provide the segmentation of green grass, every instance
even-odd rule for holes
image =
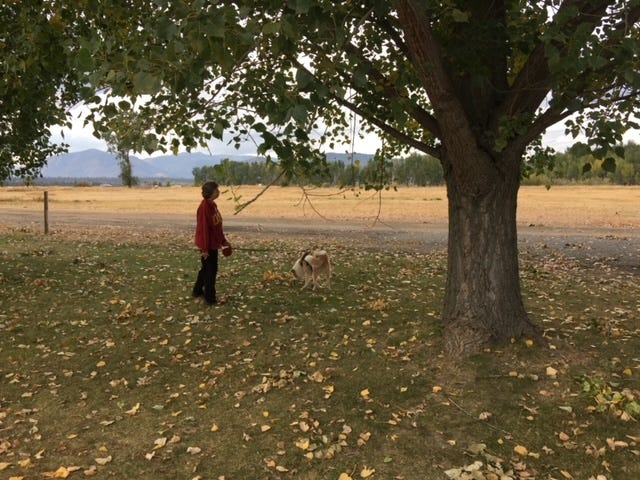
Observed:
[[[38,479],[69,474],[69,478],[204,479],[338,479],[343,472],[355,479],[374,470],[373,479],[425,479],[462,478],[475,462],[485,478],[544,479],[635,478],[640,475],[638,411],[640,367],[640,283],[634,274],[570,261],[551,253],[522,255],[522,280],[529,312],[547,331],[551,348],[516,344],[457,363],[443,356],[439,321],[445,277],[445,253],[387,252],[363,249],[355,240],[326,239],[334,264],[333,289],[305,293],[290,282],[287,272],[298,251],[308,246],[298,242],[249,239],[237,243],[234,257],[220,259],[219,292],[228,302],[211,308],[189,296],[199,262],[187,239],[124,238],[109,236],[96,240],[14,233],[0,236],[0,478]]]

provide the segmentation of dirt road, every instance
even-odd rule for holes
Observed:
[[[432,222],[382,222],[325,220],[319,217],[303,219],[276,218],[242,215],[225,217],[225,228],[229,236],[237,241],[250,241],[254,239],[296,239],[307,243],[311,246],[340,241],[356,241],[367,249],[402,251],[421,251],[446,250],[447,238],[447,223],[440,218]],[[519,251],[537,256],[558,255],[640,273],[640,232],[637,228],[621,227],[576,227],[541,225],[519,225]],[[95,238],[107,235],[125,240],[136,237],[181,237],[186,243],[190,242],[194,226],[194,219],[183,214],[167,213],[127,213],[72,211],[49,212],[49,228],[52,235],[80,234]],[[0,209],[0,231],[21,230],[43,233],[44,228],[44,214],[32,210]]]

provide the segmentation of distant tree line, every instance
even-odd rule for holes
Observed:
[[[397,185],[414,186],[432,186],[445,184],[440,162],[433,157],[422,154],[415,153],[405,157],[386,160],[375,159],[364,163],[358,160],[351,162],[342,160],[330,162],[325,170],[318,171],[306,176],[279,178],[280,173],[274,164],[262,161],[245,162],[225,160],[219,165],[193,168],[194,184],[199,185],[212,179],[224,184],[242,185],[273,184],[282,186],[304,184],[335,186],[362,186],[380,183],[385,180],[389,180]],[[550,165],[523,179],[525,185],[541,185],[575,183],[602,183],[622,185],[640,185],[640,145],[630,142],[624,147],[624,157],[614,153],[604,159],[596,159],[586,153],[578,143],[565,152],[556,154],[551,160]]]
[[[582,144],[576,144],[563,153],[559,153],[554,156],[552,168],[548,168],[543,172],[531,176],[522,183],[529,184],[554,184],[577,183],[595,184],[599,183],[621,185],[640,185],[640,146],[632,141],[624,145],[624,157],[614,152],[602,159],[597,159],[585,152]]]
[[[278,178],[280,173],[274,164],[262,161],[243,162],[226,159],[218,165],[197,167],[192,170],[195,185],[200,185],[206,181],[212,179],[225,184],[245,185],[266,184],[274,183],[281,186],[304,184],[309,184],[331,186],[362,186],[372,184],[378,184],[385,179],[391,179],[395,184],[415,186],[425,186],[440,185],[444,182],[442,168],[439,161],[433,157],[420,154],[412,154],[407,157],[388,160],[372,160],[368,162],[357,160],[350,162],[341,160],[329,162],[326,169],[298,176],[293,176]]]

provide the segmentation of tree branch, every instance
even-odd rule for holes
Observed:
[[[487,151],[484,155],[469,156],[469,152],[481,150],[467,115],[444,63],[439,43],[422,8],[425,3],[414,0],[395,0],[398,16],[410,53],[409,58],[431,103],[440,127],[442,142],[444,146],[442,156],[438,157],[444,162],[448,162],[447,175],[455,177],[457,181],[475,195],[480,195],[493,181],[492,177],[498,171],[490,165],[494,160]]]
[[[369,73],[378,85],[382,85],[384,93],[388,100],[395,100],[403,103],[403,110],[415,119],[418,123],[435,136],[439,138],[441,134],[439,126],[435,118],[425,110],[411,101],[405,93],[399,91],[397,87],[390,82],[369,60],[359,54],[359,50],[352,44],[346,46],[347,52],[358,56],[361,63],[366,64],[369,68]]]
[[[566,108],[564,103],[560,108],[565,108],[562,110],[551,108],[537,118],[529,129],[526,134],[519,137],[508,148],[523,148],[544,133],[547,128],[561,121],[586,108],[596,108],[602,103],[618,103],[639,96],[640,92],[634,90],[616,99],[605,99],[605,95],[615,86],[607,83],[601,90],[593,92],[594,101],[587,105],[585,104],[586,100],[574,108]],[[615,44],[616,33],[625,32],[630,25],[635,24],[640,18],[640,6],[632,8],[613,28],[608,30],[609,37],[603,46],[603,50]],[[617,61],[614,56],[606,65],[597,69],[587,69],[573,81],[571,91],[584,91],[586,83],[599,72],[603,78],[611,74],[612,68]]]
[[[355,113],[365,119],[384,133],[423,152],[433,156],[439,159],[440,154],[439,150],[404,133],[393,127],[383,120],[377,117],[372,113],[365,110],[354,103],[331,92],[331,97],[340,105]],[[416,105],[413,105],[409,113],[414,112],[412,116],[422,125],[421,119],[438,131],[438,126],[433,117]],[[323,83],[318,77],[305,66],[296,60],[295,64],[296,68],[303,69],[319,83]],[[389,90],[394,92],[391,99],[406,99],[394,88],[390,86]],[[373,67],[381,79],[385,77]],[[432,133],[436,134],[425,126]],[[361,60],[366,61],[366,59]]]
[[[442,139],[449,138],[444,142],[450,149],[460,149],[456,158],[465,158],[463,146],[474,145],[476,142],[465,111],[455,93],[455,89],[442,60],[439,45],[430,27],[430,23],[418,6],[416,0],[398,0],[396,4],[400,23],[404,32],[409,51],[409,60],[412,64],[434,108],[440,129]]]
[[[539,43],[530,55],[527,61],[516,77],[508,94],[501,106],[496,112],[492,123],[495,129],[501,118],[516,116],[520,114],[533,114],[544,100],[551,88],[551,73],[548,67],[546,55],[546,47],[545,43]],[[582,24],[591,24],[595,26],[596,22],[605,14],[610,2],[606,0],[595,2],[580,0],[564,0],[554,18],[567,18],[566,12],[570,9],[577,8],[581,11],[563,26],[563,30],[570,32],[574,31]],[[566,53],[566,45],[562,50]]]
[[[335,95],[332,96],[336,102],[364,118],[370,123],[374,125],[380,130],[386,134],[414,148],[437,158],[440,158],[441,154],[440,150],[403,133],[387,124],[387,123],[371,115],[351,102]]]
[[[274,180],[267,185],[257,194],[253,198],[242,204],[238,207],[234,213],[236,215],[253,203],[258,200],[260,196],[261,196],[271,187],[285,174],[284,169]]]

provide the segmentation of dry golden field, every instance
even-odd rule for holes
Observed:
[[[547,341],[526,339],[485,351],[466,360],[445,355],[441,315],[448,277],[446,191],[442,188],[405,188],[374,195],[317,190],[306,200],[297,188],[272,188],[235,217],[233,194],[247,202],[260,192],[254,187],[225,192],[219,201],[235,255],[221,260],[218,294],[224,301],[211,308],[191,295],[201,256],[193,244],[196,208],[201,198],[197,188],[48,188],[51,235],[42,235],[44,188],[0,188],[0,479],[88,478],[181,479],[397,479],[474,478],[610,480],[640,479],[640,382],[640,188],[602,187],[524,187],[520,193],[518,241],[520,276],[526,310]],[[331,289],[304,290],[290,279],[289,268],[302,251],[317,246],[330,250],[334,269]]]
[[[253,199],[262,192],[259,187],[244,186],[232,189],[225,188],[218,202],[226,220],[241,219],[307,220],[319,217],[337,223],[380,221],[384,222],[425,223],[446,223],[447,215],[446,191],[444,187],[409,188],[404,186],[396,191],[370,192],[339,191],[335,189],[314,189],[304,192],[296,187],[272,187],[241,211],[234,215],[238,206]],[[77,212],[100,212],[117,214],[136,213],[154,213],[193,216],[200,198],[199,188],[193,187],[130,188],[110,187],[0,187],[0,225],[3,212],[37,212],[43,210],[44,191],[48,191],[49,211],[58,214]],[[519,196],[518,223],[522,225],[536,225],[552,227],[635,228],[640,227],[640,187],[598,186],[555,186],[548,190],[543,187],[522,187]]]

